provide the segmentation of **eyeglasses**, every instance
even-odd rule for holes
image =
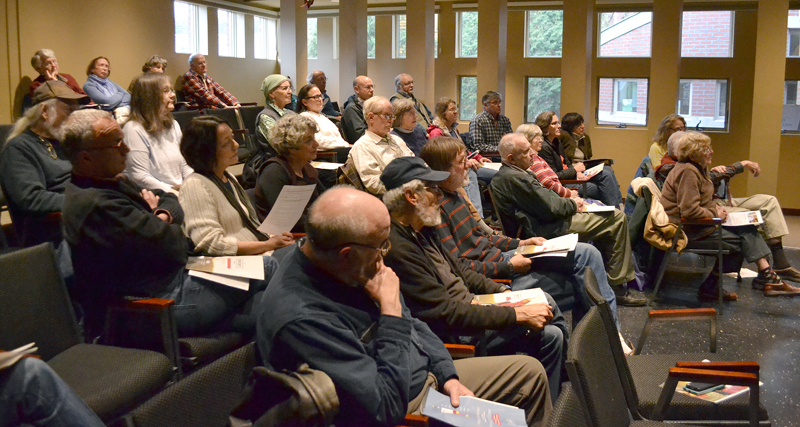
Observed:
[[[162,90],[162,93],[175,93],[175,90],[172,88],[167,88]]]
[[[90,147],[85,150],[87,151],[95,150],[114,149],[120,149],[124,144],[124,140],[120,140],[117,144],[113,145],[97,147]]]
[[[373,113],[374,116],[379,117],[386,121],[391,121],[393,120],[393,116],[392,114],[378,113]]]
[[[369,245],[356,242],[348,242],[338,245],[339,247],[350,246],[350,245],[355,246],[359,246],[379,251],[382,257],[386,257],[391,249],[391,243],[388,238],[378,247],[376,247]]]
[[[438,186],[440,185],[432,184],[434,185],[428,185],[424,187],[424,189],[432,193],[436,196],[438,197],[442,197],[443,195],[442,189]]]
[[[320,95],[310,96],[309,96],[304,99],[308,99],[319,100],[323,99],[323,95],[319,94]]]

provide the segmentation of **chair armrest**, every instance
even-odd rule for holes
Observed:
[[[509,279],[501,279],[493,278],[491,280],[497,283],[503,284],[510,285],[512,281]]]
[[[704,320],[709,320],[710,348],[710,352],[715,354],[717,342],[717,311],[712,308],[700,308],[698,309],[651,310],[648,313],[648,317],[643,328],[636,346],[634,353],[636,355],[640,354],[649,335],[653,322],[662,321],[683,321],[687,320],[691,321]]]
[[[749,404],[749,424],[754,427],[759,425],[758,415],[759,395],[759,377],[758,373],[707,369],[699,369],[679,367],[669,369],[669,375],[664,385],[658,401],[651,415],[651,420],[662,421],[677,387],[678,381],[695,381],[733,385],[745,386],[750,389]],[[752,362],[743,362],[747,364]]]
[[[165,310],[170,307],[174,305],[175,301],[171,299],[153,298],[148,298],[146,299],[131,300],[127,300],[122,304],[126,307],[137,309],[145,309],[154,311],[158,311]]]
[[[413,427],[427,427],[430,419],[426,416],[421,415],[407,414],[404,420],[404,426]]]
[[[458,359],[471,357],[475,357],[475,346],[470,345],[454,344],[447,344],[446,342],[445,347],[448,351],[453,359]]]
[[[330,162],[334,162],[335,163],[337,159],[337,153],[332,151],[318,151],[317,154],[317,159],[321,159],[319,158],[325,159]]]
[[[259,104],[256,102],[244,102],[240,103],[240,106],[244,107],[247,106],[256,106]]]
[[[306,236],[306,233],[299,233],[291,232],[293,239],[297,240],[301,238]]]
[[[726,361],[708,362],[686,361],[680,361],[676,363],[676,367],[680,368],[699,369],[705,369],[727,371],[744,372],[758,374],[760,370],[760,366],[758,362],[754,361]]]
[[[681,224],[686,225],[718,225],[722,224],[722,218],[703,218],[693,219],[681,218]]]

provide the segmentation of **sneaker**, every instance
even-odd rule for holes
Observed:
[[[713,302],[718,301],[719,295],[717,289],[700,289],[698,292],[698,299],[702,301],[709,302]],[[722,293],[723,301],[727,302],[738,301],[738,295],[734,292],[729,292],[723,288]]]
[[[637,295],[629,291],[626,287],[622,286],[615,286],[611,288],[613,288],[616,295],[616,300],[617,306],[640,307],[646,305],[647,299],[642,295]]]
[[[799,271],[793,267],[778,270],[774,270],[775,273],[779,275],[782,279],[789,280],[800,283],[800,271]]]

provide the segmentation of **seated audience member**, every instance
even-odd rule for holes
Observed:
[[[74,77],[68,74],[60,73],[57,59],[53,51],[49,49],[41,49],[35,53],[31,59],[31,65],[40,75],[32,81],[29,90],[30,97],[34,99],[34,91],[46,81],[59,81],[65,83],[71,90],[80,95],[86,95]]]
[[[718,217],[724,220],[728,215],[727,209],[713,200],[714,186],[709,177],[708,168],[711,164],[713,152],[710,137],[698,132],[689,132],[681,137],[675,149],[676,163],[669,174],[663,187],[660,201],[671,223],[679,224],[682,218],[691,219]],[[758,276],[752,280],[752,289],[763,290],[765,296],[793,296],[800,295],[800,289],[787,284],[771,267],[767,257],[772,252],[758,232],[753,224],[748,226],[722,227],[723,247],[732,252],[725,257],[724,272],[739,271],[742,255],[746,261],[756,263],[758,270]],[[687,247],[693,248],[716,249],[718,244],[715,238],[716,226],[698,226],[686,225],[684,231],[689,240]],[[713,301],[718,299],[718,266],[714,265],[707,279],[701,284],[698,294],[698,299]],[[723,290],[723,298],[727,301],[734,301],[739,297],[734,293]]]
[[[238,162],[238,143],[234,140],[231,128],[221,119],[211,116],[200,116],[193,119],[183,134],[180,149],[189,166],[195,171],[186,178],[179,194],[180,203],[185,213],[184,231],[195,245],[195,251],[209,255],[220,256],[263,254],[294,243],[289,232],[274,236],[267,236],[257,230],[260,223],[248,196],[232,174],[225,170]]]
[[[646,300],[629,293],[625,285],[636,278],[631,256],[631,247],[625,215],[619,210],[603,213],[586,213],[582,200],[561,197],[553,191],[543,187],[530,170],[534,154],[531,144],[523,134],[515,133],[503,137],[499,146],[503,164],[491,185],[494,199],[506,232],[514,233],[521,227],[523,237],[538,236],[550,238],[570,233],[578,233],[580,242],[594,242],[603,256],[609,283],[617,295],[617,305],[630,306],[642,306]]]
[[[477,153],[467,152],[467,163],[469,167],[469,184],[464,187],[468,197],[475,207],[478,213],[480,218],[483,218],[483,212],[480,188],[477,181],[479,179],[487,185],[498,171],[487,167],[482,167],[483,164],[493,162],[490,158],[484,157]],[[458,130],[458,109],[455,101],[451,98],[443,97],[437,103],[435,107],[435,112],[436,116],[433,122],[427,131],[430,139],[440,136],[450,136],[464,142]]]
[[[537,358],[546,369],[552,398],[557,397],[560,386],[560,374],[563,367],[563,352],[568,335],[566,322],[556,304],[549,295],[545,294],[548,302],[515,307],[485,306],[471,303],[475,294],[488,294],[506,292],[507,287],[471,270],[465,269],[440,243],[433,229],[442,222],[439,212],[439,201],[443,194],[437,184],[449,178],[450,172],[432,171],[419,157],[401,157],[389,164],[380,177],[388,190],[383,198],[392,218],[389,239],[390,251],[384,262],[397,273],[404,298],[413,316],[428,323],[432,331],[445,342],[468,343],[476,346],[476,353],[480,355],[526,354]]]
[[[533,154],[532,166],[530,168],[542,186],[555,192],[562,197],[576,199],[580,199],[578,190],[565,187],[562,185],[556,173],[550,167],[547,162],[537,155],[542,149],[544,140],[541,129],[536,124],[523,124],[518,127],[516,132],[523,134],[530,143]]]
[[[406,98],[399,98],[392,101],[393,116],[394,116],[391,133],[404,141],[406,145],[415,155],[419,155],[420,151],[428,139],[426,131],[422,127],[417,125],[417,113],[411,100]]]
[[[349,154],[360,178],[369,193],[381,196],[385,191],[384,185],[381,181],[380,175],[384,168],[395,158],[414,155],[412,151],[407,147],[401,138],[391,134],[393,115],[392,104],[385,98],[377,96],[371,98],[364,103],[364,114],[368,127],[364,134],[354,145]]]
[[[195,109],[240,107],[237,99],[227,91],[207,74],[207,63],[204,55],[195,53],[189,57],[189,64],[190,70],[183,75],[183,81],[182,88],[184,100],[189,104],[189,108]]]
[[[318,144],[318,149],[323,150],[328,150],[346,148],[352,147],[349,143],[343,139],[336,124],[334,123],[321,112],[323,103],[322,95],[319,88],[313,84],[309,84],[302,87],[298,93],[298,97],[299,101],[297,105],[296,112],[312,119],[317,125],[318,130],[314,137]],[[345,158],[349,149],[343,152]]]
[[[797,282],[800,281],[800,271],[791,266],[784,252],[782,244],[782,237],[789,234],[788,228],[778,200],[773,195],[757,194],[752,196],[728,199],[715,197],[714,201],[725,208],[727,212],[761,211],[764,223],[757,229],[771,250],[774,271],[783,278]],[[760,164],[747,160],[743,160],[728,166],[719,166],[709,169],[709,178],[714,185],[714,194],[716,195],[723,180],[728,180],[734,176],[748,170],[756,179],[760,174]],[[674,167],[677,161],[675,154],[675,147],[685,132],[679,131],[672,134],[668,140],[668,152],[662,159],[661,165],[655,171],[656,181],[662,186],[669,173]]]
[[[73,165],[72,178],[65,191],[63,218],[65,239],[70,245],[76,284],[70,291],[71,295],[82,302],[88,318],[96,319],[104,313],[107,300],[127,296],[137,296],[173,299],[176,324],[179,333],[185,335],[201,334],[218,328],[221,321],[234,314],[232,328],[246,332],[255,328],[255,317],[245,308],[260,303],[258,292],[263,290],[278,264],[270,257],[264,257],[265,281],[252,280],[248,292],[189,276],[186,267],[188,249],[187,240],[181,228],[184,214],[174,194],[141,189],[124,177],[125,159],[128,149],[123,139],[123,132],[107,112],[96,110],[86,110],[73,113],[64,126],[64,151]]]
[[[334,188],[323,194],[310,208],[307,227],[308,238],[303,245],[287,255],[264,295],[263,310],[258,322],[257,342],[260,354],[275,370],[296,369],[298,363],[305,363],[326,373],[334,383],[340,404],[338,414],[333,421],[337,426],[398,425],[407,413],[419,414],[429,386],[447,395],[453,405],[458,406],[460,396],[472,396],[474,390],[478,397],[519,407],[524,410],[528,426],[546,426],[552,407],[546,378],[541,364],[531,357],[518,355],[492,358],[477,357],[453,361],[442,343],[423,322],[411,316],[401,297],[398,276],[381,261],[389,250],[390,217],[385,206],[372,195],[349,188]]]
[[[400,74],[395,77],[395,85],[397,92],[388,100],[393,103],[397,99],[401,99],[402,98],[411,100],[414,104],[414,108],[417,114],[417,122],[424,131],[433,122],[433,116],[427,106],[413,95],[414,85],[413,78],[407,74]]]
[[[64,191],[69,180],[72,167],[65,155],[59,141],[62,135],[62,125],[69,115],[79,107],[79,102],[88,100],[88,96],[75,93],[65,83],[58,81],[47,81],[34,92],[33,105],[14,125],[0,153],[0,184],[7,199],[18,241],[24,246],[32,246],[49,240],[57,246],[61,240],[61,227],[58,215],[62,210]]]
[[[276,149],[269,144],[269,132],[278,120],[286,114],[296,114],[288,108],[291,104],[291,83],[287,77],[279,74],[273,74],[265,78],[260,85],[266,99],[266,106],[256,117],[256,148],[245,164],[242,174],[242,184],[244,188],[253,188],[267,160],[277,154]]]
[[[165,73],[168,63],[166,59],[161,57],[157,55],[153,55],[146,61],[142,67],[142,73]]]
[[[134,82],[132,93],[132,118],[123,128],[126,143],[130,150],[126,162],[126,175],[137,185],[148,190],[178,191],[184,181],[193,171],[187,164],[179,149],[182,133],[179,125],[173,118],[171,112],[174,108],[175,95],[168,77],[160,73],[148,73],[140,76]]]
[[[542,131],[544,139],[541,149],[538,154],[550,167],[556,174],[560,180],[569,180],[576,179],[580,181],[586,181],[586,194],[580,194],[583,190],[583,186],[578,186],[579,194],[583,197],[599,200],[606,205],[620,208],[622,204],[622,197],[620,191],[619,184],[613,171],[610,167],[604,167],[601,172],[589,178],[583,172],[587,169],[582,162],[572,164],[566,159],[560,139],[561,135],[561,125],[558,117],[553,111],[545,111],[537,116],[535,123]]]
[[[561,281],[560,274],[571,277],[577,305],[573,312],[573,325],[577,323],[592,305],[584,290],[584,268],[591,267],[598,279],[601,289],[616,318],[616,303],[614,293],[607,283],[602,257],[598,250],[589,244],[578,243],[574,251],[564,258],[532,258],[514,254],[514,250],[523,245],[541,245],[546,240],[538,236],[523,240],[484,232],[472,217],[463,196],[457,192],[467,178],[466,148],[461,141],[450,137],[436,137],[423,147],[420,157],[432,170],[449,172],[451,176],[438,184],[444,195],[439,204],[441,223],[434,228],[441,248],[456,257],[463,268],[477,272],[489,278],[511,279],[512,290],[519,290],[540,287],[540,280]],[[560,273],[551,278],[553,272]]]
[[[494,91],[489,91],[482,96],[482,104],[485,110],[478,114],[470,121],[469,130],[472,136],[472,142],[469,148],[473,151],[478,151],[485,154],[497,152],[500,139],[504,135],[513,132],[509,119],[501,113],[502,98],[500,94]]]
[[[344,109],[342,119],[342,127],[345,134],[345,138],[349,143],[354,143],[363,135],[367,128],[367,124],[363,112],[363,106],[364,102],[373,96],[374,88],[372,80],[366,76],[358,76],[354,81],[354,94],[350,96],[344,105]]]
[[[279,154],[269,159],[258,180],[255,189],[255,198],[257,211],[259,219],[263,221],[269,213],[277,200],[283,187],[287,185],[312,185],[316,187],[309,201],[309,206],[326,189],[319,180],[317,170],[309,163],[317,157],[317,143],[315,139],[316,125],[314,121],[304,115],[300,114],[285,117],[278,121],[271,131],[270,139]],[[306,212],[292,230],[294,232],[304,232]]]
[[[289,83],[289,87],[291,91],[290,98],[290,103],[285,107],[291,111],[295,111],[298,100],[297,96],[294,94],[295,90],[295,89],[292,82],[291,76],[286,75],[287,80],[288,79]]]
[[[117,84],[109,79],[110,73],[110,64],[107,58],[101,56],[92,60],[87,68],[87,80],[83,87],[84,90],[96,104],[103,104],[106,111],[112,111],[120,126],[127,122],[130,114],[130,106],[131,96],[127,91]]]
[[[316,70],[308,75],[306,83],[316,85],[320,91],[322,96],[322,103],[321,114],[332,120],[341,120],[341,114],[335,109],[329,96],[326,91],[328,78],[326,77],[325,73],[319,70]],[[298,93],[298,98],[301,99],[303,98]]]
[[[42,360],[31,357],[24,357],[15,364],[0,371],[0,425],[5,426],[33,425],[40,427],[104,427],[105,425],[78,395]]]
[[[564,115],[561,120],[561,134],[560,136],[561,144],[565,157],[565,162],[573,164],[581,162],[585,160],[590,160],[592,156],[591,140],[585,132],[585,127],[584,118],[579,113],[571,112]]]
[[[660,165],[662,159],[667,153],[667,143],[669,138],[673,133],[686,130],[686,124],[685,120],[682,116],[675,114],[668,114],[659,125],[653,137],[653,142],[650,147],[648,155],[651,165],[651,171]]]

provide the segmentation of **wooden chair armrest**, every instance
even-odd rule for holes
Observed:
[[[293,239],[297,240],[301,238],[306,236],[306,233],[299,233],[291,232]]]
[[[709,317],[715,317],[717,313],[715,309],[711,308],[700,308],[696,309],[684,309],[662,310],[651,310],[647,313],[649,318],[655,320],[684,320],[703,319]]]
[[[575,179],[574,180],[560,179],[559,181],[563,184],[582,184],[586,182],[587,181],[583,181]]]
[[[337,161],[337,153],[332,151],[318,151],[317,154],[317,159],[323,158],[328,160],[330,162],[335,162],[336,159]]]
[[[427,427],[430,419],[426,416],[421,415],[407,414],[404,420],[404,426],[413,427]]]
[[[681,218],[681,224],[686,225],[719,225],[723,222],[721,218],[705,218],[693,219]]]
[[[758,362],[754,361],[725,361],[709,362],[687,361],[680,361],[676,363],[676,367],[680,368],[697,369],[706,369],[722,371],[727,371],[744,372],[758,374],[760,370],[760,366]]]
[[[509,285],[511,284],[511,280],[509,279],[501,279],[493,278],[491,280],[497,283]]]
[[[158,311],[164,310],[174,305],[175,301],[171,299],[153,298],[146,298],[148,299],[127,300],[123,303],[125,307],[136,309],[145,309],[149,310]]]
[[[244,107],[247,106],[256,106],[259,104],[256,102],[243,102],[239,105]]]
[[[471,345],[455,344],[447,344],[446,342],[445,346],[448,351],[453,359],[458,359],[472,357],[475,355],[475,347]]]

